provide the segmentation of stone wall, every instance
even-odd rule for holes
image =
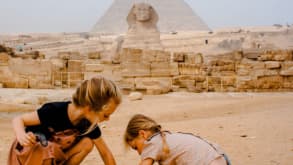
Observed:
[[[102,75],[110,78],[117,82],[123,90],[133,91],[134,90],[146,92],[148,94],[160,94],[175,91],[186,90],[192,92],[236,92],[285,91],[292,91],[293,87],[293,50],[265,50],[257,49],[231,52],[223,54],[213,55],[185,52],[176,52],[157,50],[146,50],[140,49],[124,48],[121,53],[121,64],[114,64],[101,60],[98,53],[89,53],[88,56],[80,55],[76,52],[61,52],[58,58],[46,59],[30,59],[14,58],[6,53],[0,53],[0,82],[1,86],[9,88],[43,88],[66,87],[74,87],[84,80],[97,75]]]
[[[122,79],[120,84],[124,89],[133,90],[144,90],[146,93],[155,94],[165,93],[171,91],[177,91],[181,89],[186,89],[192,92],[203,92],[207,91],[224,92],[244,92],[249,91],[253,92],[264,91],[292,91],[293,87],[293,71],[292,50],[269,50],[271,51],[255,50],[237,51],[229,53],[212,56],[192,53],[178,52],[170,52],[146,50],[134,49],[124,49],[121,58]]]

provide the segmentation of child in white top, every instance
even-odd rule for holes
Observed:
[[[157,124],[154,120],[144,115],[139,114],[133,116],[129,122],[124,136],[124,140],[126,145],[130,146],[140,154],[141,158],[140,165],[151,165],[157,162],[161,165],[231,165],[227,157],[223,151],[216,145],[209,142],[201,138],[191,134],[181,133],[173,133],[166,131],[161,131],[161,126]]]

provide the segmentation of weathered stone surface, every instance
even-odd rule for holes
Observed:
[[[18,78],[14,78],[10,79],[7,80],[3,83],[5,88],[29,88],[29,84],[28,79],[23,78],[19,77]]]
[[[222,85],[225,86],[236,86],[236,77],[222,77],[221,80]]]
[[[257,85],[254,87],[261,89],[278,89],[282,87],[283,85],[284,78],[281,76],[270,76],[266,77],[262,77],[257,80],[255,85]]]
[[[8,65],[9,57],[10,56],[6,53],[0,53],[0,66],[4,66]]]
[[[101,64],[85,64],[85,72],[102,72],[104,70],[104,66]]]
[[[25,59],[21,59],[17,58],[19,59],[10,59],[9,62],[9,67],[12,72],[16,74],[28,76],[33,76],[31,75],[40,76],[51,76],[52,68],[52,63],[48,60],[39,60]]]
[[[137,49],[131,48],[133,49],[128,48],[124,48],[122,51],[121,57],[120,58],[122,63],[129,62],[141,62],[143,61],[142,57],[143,59],[143,50],[141,49]]]
[[[196,64],[189,64],[183,63],[179,63],[178,68],[179,66],[179,73],[182,75],[193,75],[200,74],[201,70],[201,66]]]
[[[141,59],[145,62],[170,62],[171,54],[172,53],[164,51],[156,50],[143,50],[143,59]]]
[[[126,90],[134,90],[135,88],[135,78],[125,78],[121,79],[117,81],[114,81],[117,83],[121,89]]]
[[[281,67],[281,66],[280,62],[274,61],[266,61],[265,63],[265,67],[268,69],[277,69]]]
[[[185,60],[186,53],[185,55],[185,53],[175,52],[173,54],[173,61],[176,62],[184,62]]]
[[[280,75],[285,76],[293,76],[293,67],[290,68],[285,70],[281,70],[280,73]]]
[[[154,62],[152,63],[151,64],[151,76],[156,77],[160,76],[162,77],[171,76],[171,68],[169,62]]]
[[[151,76],[151,67],[150,63],[146,63],[142,62],[138,63],[132,62],[123,62],[121,65],[122,73],[121,73],[123,77],[142,77]]]
[[[258,59],[258,58],[262,52],[260,51],[262,50],[255,49],[252,49],[248,50],[244,50],[243,52],[243,56],[246,58],[255,60]]]
[[[50,78],[44,77],[37,77],[35,78],[29,78],[29,85],[28,83],[29,88],[38,89],[49,89],[53,88],[53,84],[51,78],[49,77]]]
[[[66,69],[66,60],[58,59],[50,59],[50,61],[52,64],[53,70],[56,71],[60,71]]]
[[[261,54],[258,58],[259,61],[273,61],[274,59],[274,55],[269,53],[265,53],[267,54]]]
[[[142,100],[143,98],[143,94],[140,92],[132,92],[128,95],[128,99],[132,101],[138,100]]]
[[[129,27],[122,46],[124,48],[139,48],[146,49],[161,50],[163,49],[160,40],[160,33],[156,25],[158,21],[158,16],[154,8],[150,5],[146,3],[135,3],[128,15],[127,20]]]
[[[139,90],[146,90],[147,94],[159,94],[166,93],[170,91],[172,87],[172,79],[170,78],[162,78],[164,77],[157,78],[151,77],[149,78],[135,78],[135,88]]]
[[[88,55],[88,59],[101,59],[101,52],[89,52]]]
[[[253,79],[249,76],[240,76],[242,77],[237,77],[237,82],[236,87],[241,90],[242,89],[253,89],[255,87],[255,83]]]

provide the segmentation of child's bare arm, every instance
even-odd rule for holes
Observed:
[[[149,158],[142,160],[139,165],[153,165],[154,162],[153,159]]]
[[[116,163],[111,151],[110,150],[102,138],[102,137],[99,138],[94,140],[94,143],[100,154],[105,164],[106,165],[116,165]]]
[[[25,127],[28,126],[36,125],[40,124],[40,121],[37,112],[30,112],[32,113],[28,113],[15,117],[12,122],[13,128],[17,139],[19,143],[23,146],[28,146],[33,144],[37,141],[36,140],[35,136],[31,133],[30,132],[28,133],[25,132]]]

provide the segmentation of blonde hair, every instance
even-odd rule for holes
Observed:
[[[93,111],[97,112],[101,111],[103,106],[108,103],[109,100],[112,99],[114,100],[116,104],[120,104],[122,100],[121,92],[120,91],[113,81],[107,79],[101,76],[97,76],[90,79],[91,80],[86,80],[80,84],[80,85],[76,90],[72,97],[73,103],[78,107],[82,107],[89,106]]]
[[[96,111],[94,112],[99,112],[103,109],[102,107],[108,103],[110,99],[113,99],[116,104],[118,105],[122,102],[122,97],[121,93],[119,89],[114,82],[101,76],[97,76],[92,78],[88,80],[83,81],[80,85],[76,90],[72,97],[73,104],[78,107],[82,107],[89,106],[91,110]],[[91,125],[83,135],[88,133],[90,132],[97,127],[97,123],[98,121],[95,122],[91,124]]]
[[[165,135],[161,130],[161,126],[154,120],[149,117],[146,116],[141,114],[137,114],[133,116],[128,123],[124,136],[124,142],[126,146],[129,146],[129,142],[133,141],[139,134],[139,130],[142,130],[149,131],[153,134],[158,133],[162,136],[163,144],[163,151],[168,154],[169,152],[169,148],[166,142]]]

